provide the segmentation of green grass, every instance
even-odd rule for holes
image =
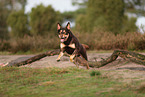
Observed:
[[[0,51],[0,55],[8,55],[13,54],[7,51]]]
[[[92,71],[91,73],[90,71],[90,76],[97,76],[101,75],[100,71]]]
[[[115,80],[108,76],[104,75],[104,71],[100,71],[96,72],[91,70],[87,70],[74,68],[67,68],[63,69],[57,68],[45,68],[41,69],[37,68],[24,68],[12,67],[8,67],[6,68],[0,68],[0,97],[97,97],[95,96],[102,97],[141,97],[145,96],[142,92],[137,92],[140,90],[129,88],[127,87],[117,80]],[[90,73],[95,73],[96,75],[91,77]]]

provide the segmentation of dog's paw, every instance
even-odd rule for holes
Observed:
[[[58,62],[61,60],[59,59],[55,60]]]
[[[74,60],[72,59],[69,60],[72,62],[74,62]]]

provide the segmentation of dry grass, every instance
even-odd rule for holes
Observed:
[[[90,49],[105,50],[120,49],[135,50],[144,50],[145,48],[145,34],[143,35],[139,33],[134,32],[130,33],[127,33],[123,35],[119,34],[115,36],[114,34],[107,32],[101,32],[95,31],[91,34],[85,33],[83,35],[81,34],[77,34],[81,43],[88,44],[90,48]]]
[[[130,33],[127,33],[123,35],[120,34],[116,35],[112,34],[112,33],[95,30],[94,32],[90,34],[88,33],[74,33],[75,36],[79,39],[80,43],[87,44],[91,50],[97,49],[98,50],[107,50],[118,49],[135,50],[145,50],[145,33],[144,35],[139,33],[134,32]],[[0,41],[0,51],[9,51],[15,53],[20,51],[23,52],[31,51],[32,52],[36,52],[50,49],[54,49],[59,48],[59,38],[56,36],[58,35],[50,34],[52,35],[42,36],[26,36],[23,38],[11,39],[7,41]]]
[[[59,42],[58,37],[51,35],[49,36],[42,36],[44,37],[40,36],[36,36],[30,37],[31,36],[26,36],[23,38],[11,39],[7,41],[7,46],[8,44],[10,48],[3,49],[5,48],[3,46],[2,50],[7,50],[14,53],[21,51],[21,52],[25,52],[29,51],[34,52],[42,51],[48,49],[54,49],[59,48]]]

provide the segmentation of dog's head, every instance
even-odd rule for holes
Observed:
[[[67,41],[68,38],[70,34],[70,23],[68,22],[65,28],[62,28],[60,24],[58,22],[57,27],[58,35],[59,37],[61,42],[63,42]]]

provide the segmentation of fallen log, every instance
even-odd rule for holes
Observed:
[[[29,64],[38,60],[40,60],[40,59],[45,57],[48,56],[58,55],[59,54],[59,50],[58,49],[56,50],[48,51],[44,53],[39,54],[29,58],[23,61],[17,62],[13,61],[9,63],[7,63],[9,64],[5,66],[20,66],[24,65]]]
[[[95,62],[91,61],[88,61],[89,66],[92,67],[97,68],[107,65],[109,63],[113,62],[114,61],[119,57],[120,57],[126,60],[137,63],[138,64],[144,65],[145,67],[145,55],[144,55],[137,53],[128,51],[120,50],[114,50],[113,54],[109,57],[100,61],[93,61]],[[84,65],[88,63],[85,63],[83,58],[77,57],[76,60],[79,64],[84,66],[86,66]]]
[[[114,51],[111,56],[107,58],[100,61],[88,61],[88,62],[84,60],[84,59],[80,57],[76,57],[74,61],[76,61],[73,63],[79,63],[79,65],[86,66],[86,64],[89,64],[90,67],[98,68],[106,65],[109,63],[110,63],[114,61],[119,57],[120,57],[126,60],[140,64],[145,66],[145,55],[144,55],[137,53],[128,51],[120,50],[114,50]],[[60,54],[59,53],[59,50],[57,49],[58,50],[54,50],[50,51],[40,54],[34,56],[29,58],[30,59],[23,60],[25,61],[15,62],[11,62],[7,65],[5,66],[20,66],[24,65],[29,64],[38,60],[47,56],[51,56]]]

